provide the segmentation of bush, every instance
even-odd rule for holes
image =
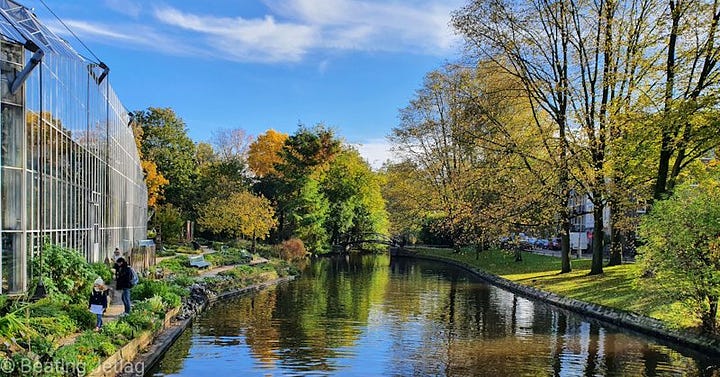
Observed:
[[[717,320],[720,303],[720,273],[718,269],[720,262],[720,240],[717,235],[720,234],[720,171],[717,176],[692,184],[684,184],[677,187],[674,195],[669,199],[655,202],[651,213],[643,218],[638,232],[644,244],[639,249],[638,261],[645,271],[650,272],[655,277],[641,280],[644,284],[649,284],[657,294],[664,294],[681,300],[690,307],[702,322],[702,330],[711,333],[720,331]]]
[[[161,261],[157,266],[163,269],[170,270],[174,274],[179,275],[192,276],[196,276],[198,273],[196,269],[189,267],[189,262],[187,256],[180,255]]]
[[[52,336],[56,338],[62,338],[75,332],[77,328],[75,323],[67,314],[63,313],[64,314],[54,317],[33,317],[29,318],[29,325],[42,336]]]
[[[102,332],[112,339],[114,344],[121,346],[125,344],[132,339],[134,334],[134,330],[132,326],[128,323],[124,321],[111,321],[103,325]]]
[[[306,250],[303,241],[297,238],[293,238],[282,242],[279,246],[279,256],[283,259],[289,261],[300,259],[304,258],[306,254]]]
[[[127,316],[123,317],[123,321],[127,322],[131,326],[139,330],[150,330],[154,328],[155,322],[155,315],[147,306],[147,305],[141,302],[136,304],[131,312]]]
[[[43,258],[33,258],[32,263],[33,270],[36,276],[42,276],[46,288],[50,295],[61,295],[68,298],[73,302],[80,302],[84,300],[92,287],[93,282],[97,277],[83,255],[76,250],[56,245],[45,244],[43,250]]]
[[[96,276],[102,278],[106,285],[108,284],[113,280],[113,276],[112,272],[111,267],[103,263],[93,263],[89,266]]]
[[[66,307],[67,314],[75,323],[78,328],[82,330],[91,329],[95,327],[96,323],[96,318],[95,314],[91,313],[88,308],[86,304],[73,304]]]
[[[184,276],[180,275],[182,276],[177,276],[170,280],[168,281],[175,285],[179,287],[186,288],[191,286],[195,283],[196,279],[188,276]],[[184,297],[184,294],[180,296]]]

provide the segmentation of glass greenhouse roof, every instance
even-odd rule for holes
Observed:
[[[65,41],[39,22],[33,11],[14,1],[8,0],[0,0],[0,34],[4,39],[24,44],[29,41],[40,47],[46,53],[52,53],[82,60],[86,60],[80,55]]]

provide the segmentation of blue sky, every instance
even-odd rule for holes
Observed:
[[[385,137],[398,122],[398,110],[406,105],[420,86],[425,74],[458,56],[462,44],[449,26],[450,12],[462,6],[465,1],[449,0],[215,0],[211,1],[45,0],[47,4],[111,70],[111,83],[128,110],[170,106],[187,124],[190,137],[197,141],[209,141],[212,135],[225,129],[242,128],[254,137],[269,128],[292,134],[300,123],[311,125],[322,123],[335,129],[338,135],[350,143],[361,144],[360,150],[375,167],[389,156]],[[63,28],[38,0],[19,0],[33,9],[42,21],[60,33]],[[91,55],[70,35],[64,31],[62,35],[82,54]]]

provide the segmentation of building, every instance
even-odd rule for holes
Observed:
[[[43,240],[79,250],[91,262],[102,261],[116,246],[127,250],[146,237],[147,191],[128,113],[116,96],[110,84],[109,70],[104,63],[90,61],[79,54],[66,42],[40,23],[30,9],[10,0],[0,0],[1,81],[0,86],[1,109],[0,128],[0,200],[2,252],[0,267],[2,278],[1,293],[16,293],[26,291],[32,278],[31,260],[42,254]]]
[[[582,194],[574,190],[571,190],[568,205],[571,211],[575,215],[571,218],[570,237],[570,250],[589,250],[592,246],[592,242],[594,223],[594,213],[593,215],[594,206],[590,197],[586,194]],[[610,210],[608,206],[603,207],[603,231],[608,235],[610,231]]]

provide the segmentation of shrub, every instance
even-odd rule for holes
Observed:
[[[132,311],[127,316],[123,317],[123,321],[127,322],[131,326],[139,330],[148,330],[153,329],[155,321],[154,320],[155,316],[153,312],[146,307],[142,302],[135,305]]]
[[[61,338],[66,336],[75,332],[77,328],[75,323],[67,314],[63,313],[64,314],[54,317],[33,317],[29,318],[29,325],[42,336],[53,336],[57,338]]]
[[[35,275],[44,277],[43,281],[49,294],[63,295],[69,298],[73,302],[81,302],[86,298],[85,294],[88,294],[96,277],[92,269],[82,254],[76,250],[56,245],[45,244],[43,250],[43,258],[33,258],[32,262]]]
[[[709,332],[720,332],[717,320],[720,303],[720,240],[717,235],[720,234],[720,175],[715,172],[716,176],[691,184],[684,184],[677,187],[674,195],[669,199],[655,202],[651,213],[642,219],[639,232],[644,245],[639,248],[639,262],[645,271],[654,272],[654,277],[641,282],[655,286],[656,292],[680,299],[691,308],[702,322],[702,330]]]
[[[91,263],[90,267],[94,274],[102,278],[105,284],[109,284],[113,280],[113,276],[111,268],[107,264],[101,263]]]
[[[88,310],[87,304],[74,304],[66,306],[66,310],[68,315],[75,323],[78,328],[82,330],[91,329],[95,327],[96,321],[96,316]]]
[[[195,279],[191,277],[187,276],[177,276],[172,279],[168,281],[172,283],[172,284],[181,287],[186,288],[191,286],[195,283]],[[184,294],[180,296],[184,297]],[[185,292],[187,292],[186,289]]]
[[[297,238],[293,238],[288,240],[284,241],[280,244],[280,250],[279,254],[282,259],[290,261],[299,259],[304,258],[306,254],[306,250],[303,241]]]
[[[133,338],[134,330],[132,326],[128,323],[124,321],[111,321],[103,325],[102,332],[108,336],[112,340],[114,344],[121,346],[125,344]]]
[[[197,270],[189,266],[189,262],[187,256],[179,255],[172,258],[166,259],[160,262],[157,266],[164,269],[170,270],[173,274],[180,275],[191,276],[195,276],[198,274]]]

